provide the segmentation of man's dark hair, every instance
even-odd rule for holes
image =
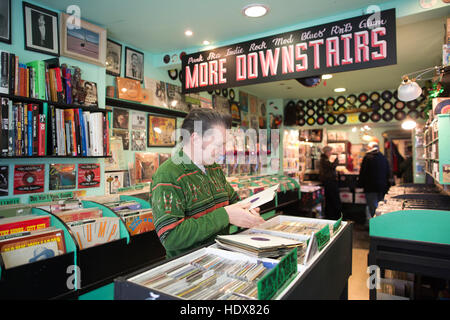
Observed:
[[[230,115],[221,113],[217,111],[212,109],[201,108],[197,108],[191,110],[186,117],[183,122],[181,128],[187,130],[191,136],[194,132],[195,127],[194,126],[196,121],[201,121],[201,129],[203,134],[208,130],[217,125],[221,125],[228,129],[231,127],[232,120]]]

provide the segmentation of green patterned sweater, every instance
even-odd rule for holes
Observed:
[[[228,234],[230,225],[228,215],[224,207],[240,200],[238,195],[226,180],[225,176],[220,166],[216,164],[209,166],[205,166],[206,175],[193,162],[176,164],[171,157],[161,165],[153,176],[150,193],[155,227],[157,233],[166,251],[166,257],[169,258],[183,253],[201,245],[213,241],[217,234]]]

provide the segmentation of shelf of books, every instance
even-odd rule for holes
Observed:
[[[335,299],[345,296],[348,278],[351,272],[351,225],[341,220],[334,221],[287,216],[278,216],[267,221],[257,228],[252,229],[236,234],[217,237],[215,243],[191,251],[183,255],[147,267],[115,280],[115,300],[166,299],[201,300],[246,300],[291,299],[304,298],[315,299],[324,298]],[[327,284],[327,289],[317,285],[319,281]]]

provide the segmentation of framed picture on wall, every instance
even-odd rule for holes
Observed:
[[[125,65],[125,77],[137,80],[141,82],[144,80],[144,54],[141,52],[131,48],[126,47],[125,52],[125,56],[126,60]]]
[[[6,43],[11,44],[11,0],[0,0],[0,41]]]
[[[72,24],[71,16],[61,12],[61,54],[67,57],[94,64],[105,67],[106,65],[106,35],[107,37],[106,29],[100,27],[82,20],[80,20],[80,27]]]
[[[25,50],[33,51],[55,56],[60,56],[59,35],[59,21],[57,13],[25,2],[23,2],[23,8],[25,43]]]
[[[112,40],[108,39],[107,38],[107,42],[106,65],[106,73],[113,76],[120,76],[121,68],[122,49],[122,45]]]
[[[148,115],[148,141],[147,146],[150,147],[160,146],[161,147],[171,147],[175,146],[176,117],[164,117],[152,115]]]

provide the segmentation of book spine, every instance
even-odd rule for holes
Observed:
[[[94,127],[95,125],[93,119],[93,114],[89,114],[89,125],[88,123],[89,128],[90,146],[90,150],[91,156],[95,156],[96,144],[96,142],[94,138]]]
[[[32,107],[33,127],[32,125],[33,144],[32,151],[32,155],[38,155],[39,143],[39,138],[38,134],[39,126],[39,106],[34,104]]]
[[[101,145],[103,146],[103,150],[102,155],[105,156],[107,155],[107,141],[109,140],[107,135],[108,133],[107,129],[106,114],[102,113],[103,129],[102,141]]]
[[[25,67],[25,72],[26,76],[25,81],[26,79],[26,97],[30,97],[30,69]]]
[[[22,130],[21,125],[22,127],[21,116],[21,105],[19,102],[17,105],[17,111],[16,120],[17,126],[16,145],[16,155],[21,156],[22,154],[22,147],[21,143],[22,139]]]
[[[61,70],[58,66],[56,69],[55,67],[55,72],[56,88],[57,100],[59,103],[63,103],[65,102],[64,93],[62,82],[62,77]]]
[[[40,114],[39,117],[38,139],[38,156],[42,156],[46,155],[45,151],[46,147],[46,136],[45,138],[46,126],[45,117],[47,117],[43,114]]]
[[[22,64],[19,64],[19,88],[19,95],[21,96],[25,96],[25,77],[26,75],[24,71],[25,71]]]
[[[15,69],[16,63],[15,54],[11,53],[10,52],[9,59],[9,92],[11,93],[15,92],[15,78],[16,74]]]
[[[71,122],[67,121],[65,123],[66,142],[66,155],[68,155],[72,154],[72,148],[71,141],[72,143],[71,136]]]
[[[9,94],[9,53],[4,51],[1,51],[0,55],[1,59],[0,68],[0,93],[7,94]]]
[[[45,141],[44,150],[44,155],[47,155],[48,150],[47,149],[48,145],[47,141],[48,131],[48,105],[45,101],[43,104],[43,109],[44,123],[45,127],[43,128],[45,129],[44,134],[44,143]]]
[[[78,114],[80,125],[81,146],[82,156],[87,156],[87,147],[85,131],[85,124],[84,117],[83,113],[81,109],[76,109],[78,110]]]
[[[3,156],[7,156],[8,154],[8,145],[9,141],[8,137],[9,127],[9,100],[6,98],[1,98],[1,155]]]
[[[19,108],[18,104],[14,104],[13,107],[14,111],[13,115],[14,119],[13,124],[13,128],[14,132],[13,137],[13,155],[17,156],[20,154],[19,149],[19,142],[18,144],[19,139],[18,134],[19,136],[20,128],[19,118],[18,116],[19,112]]]
[[[33,154],[33,108],[31,104],[29,105],[28,106],[28,110],[27,114],[28,118],[28,128],[27,126],[28,134],[28,147],[27,154],[30,156],[34,155]]]
[[[8,142],[8,155],[10,156],[14,156],[14,149],[15,151],[14,144],[15,123],[14,120],[14,112],[12,104],[12,101],[9,101],[9,107],[8,105],[9,113],[9,123]]]
[[[71,135],[72,141],[71,139],[72,149],[72,153],[75,157],[76,156],[79,154],[78,149],[78,144],[77,127],[75,119],[75,109],[70,109],[71,117],[70,116],[71,127],[71,131],[72,137]]]
[[[86,154],[87,156],[91,156],[92,155],[91,150],[90,130],[89,125],[89,112],[83,112],[84,128],[85,135],[86,139]]]
[[[82,155],[82,147],[81,130],[81,125],[79,115],[79,109],[74,109],[74,117],[75,127],[76,141],[77,151],[77,155]]]
[[[23,131],[22,137],[23,139],[23,150],[22,154],[24,155],[28,155],[28,141],[29,143],[28,136],[28,104],[24,104],[22,111],[23,111],[22,115],[23,123],[22,127]]]
[[[49,73],[48,70],[45,70],[45,79],[46,91],[45,89],[46,96],[45,100],[49,101],[51,100],[50,87]]]
[[[15,89],[14,94],[17,95],[19,94],[19,58],[17,55],[15,58]]]
[[[50,141],[52,155],[59,155],[59,150],[57,141],[57,120],[55,107],[52,105],[50,105],[50,117],[49,122],[50,120],[50,126],[51,130],[49,136],[48,134],[48,138]]]

